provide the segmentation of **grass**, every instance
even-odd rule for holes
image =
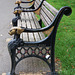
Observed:
[[[75,22],[75,0],[46,0],[46,1],[55,7],[59,10],[61,7],[66,6],[70,6],[72,9],[72,14],[70,16],[66,16],[64,15],[59,25],[56,37],[55,52],[55,56],[59,59],[60,59],[62,66],[60,73],[59,71],[60,75],[75,75],[75,24],[74,26]]]

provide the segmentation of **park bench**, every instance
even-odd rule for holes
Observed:
[[[58,26],[61,19],[64,14],[67,16],[71,14],[72,11],[70,7],[66,6],[61,8],[59,11],[56,9],[51,5],[48,2],[44,1],[43,0],[43,4],[41,0],[36,0],[34,5],[35,9],[16,9],[14,13],[16,14],[16,18],[14,18],[12,22],[13,22],[13,29],[12,27],[9,33],[10,35],[14,35],[14,39],[9,42],[8,44],[8,48],[11,58],[12,66],[11,71],[11,75],[15,75],[15,69],[17,65],[22,59],[30,57],[34,57],[39,58],[46,62],[48,65],[51,71],[51,73],[47,73],[47,75],[57,75],[57,73],[55,71],[55,56],[54,58],[55,52],[55,48],[54,50],[55,44],[55,39]],[[35,13],[39,15],[40,16],[40,20],[37,20],[35,14]],[[42,22],[44,23],[45,27],[42,27]],[[20,58],[19,56],[18,54],[20,54]],[[39,4],[42,3],[42,5]],[[47,33],[47,38],[46,36]],[[23,49],[23,53],[22,51]]]

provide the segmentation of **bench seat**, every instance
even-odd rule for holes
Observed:
[[[40,8],[41,10],[40,9],[39,14],[35,13],[38,15],[40,16],[40,18],[44,24],[46,26],[50,25],[53,20],[55,17],[55,16],[58,12],[58,10],[56,9],[48,3],[45,1],[44,0],[42,7]],[[32,29],[36,29],[41,28],[41,27],[38,21],[35,16],[35,14],[34,12],[21,12],[20,17],[21,15],[21,19],[18,20],[18,24],[16,25],[23,27]],[[20,37],[22,39],[24,40],[22,41],[39,41],[43,39],[45,39],[45,34],[42,32],[38,32],[34,33],[36,32],[32,33],[25,32],[21,34]],[[42,0],[35,0],[35,2],[34,7],[37,8],[38,8],[38,7]],[[52,32],[51,31],[50,29],[49,31],[49,32],[47,30],[46,33]],[[28,8],[27,10],[29,10]],[[37,10],[37,12],[38,12],[38,11]]]
[[[22,12],[20,16],[22,17],[20,18],[22,19],[18,20],[18,26],[19,26],[32,29],[36,29],[41,28],[41,27],[38,21],[35,16],[35,13],[33,12]],[[42,6],[40,12],[39,10],[39,14],[36,14],[40,16],[40,18],[44,24],[46,26],[50,25],[50,24],[53,20],[55,16],[58,12],[59,11],[55,9],[55,8],[45,1],[44,2]],[[26,32],[28,33],[25,32],[21,34],[20,37],[22,39],[24,40],[22,41],[39,41],[45,38],[45,34],[42,32],[30,33]],[[41,0],[36,0],[35,3],[34,7],[37,8],[41,2]],[[51,31],[50,29],[49,32],[47,30],[46,33],[47,33],[51,34],[49,33]],[[29,10],[28,8],[27,10]],[[48,6],[47,7],[47,5],[48,5]]]
[[[22,12],[21,15],[21,20],[18,20],[18,26],[20,26],[33,29],[41,28],[39,23],[36,18],[33,12],[24,12],[26,13]],[[22,38],[24,42],[25,41],[39,41],[45,38],[45,37],[44,33],[40,32],[28,33],[27,31],[25,34],[25,32],[21,34],[20,38]]]

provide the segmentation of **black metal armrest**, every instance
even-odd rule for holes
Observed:
[[[70,7],[66,6],[64,7],[62,7],[57,14],[51,24],[43,28],[36,29],[32,29],[21,27],[14,27],[10,30],[9,34],[11,35],[16,34],[21,34],[23,32],[40,32],[45,31],[49,29],[53,26],[54,26],[54,29],[58,27],[60,21],[64,13],[67,17],[68,16],[72,13],[72,9]]]
[[[16,34],[20,34],[26,29],[22,27],[12,27],[10,30],[9,34],[11,35]]]

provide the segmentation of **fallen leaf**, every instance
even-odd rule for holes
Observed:
[[[67,33],[67,30],[66,31]]]
[[[73,65],[71,65],[73,69],[74,68],[75,68]]]
[[[72,44],[71,49],[73,46]]]
[[[67,51],[68,53],[68,48]]]
[[[60,40],[60,39],[61,38],[57,39]]]
[[[66,29],[66,27],[63,28]]]
[[[70,17],[69,15],[68,17]]]
[[[61,60],[57,58],[56,57],[55,62],[59,61]]]
[[[74,30],[75,32],[75,27]]]

